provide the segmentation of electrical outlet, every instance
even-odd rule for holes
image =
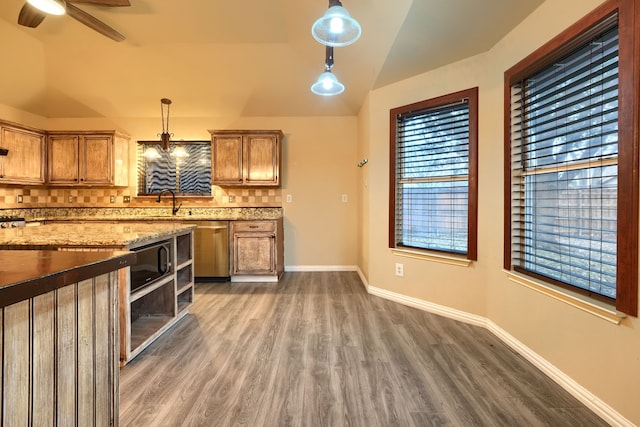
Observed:
[[[69,195],[68,198],[68,203],[73,203],[74,199],[75,198],[71,195]]]
[[[17,195],[17,196],[16,200],[18,204],[23,203],[23,195]]]
[[[130,196],[123,196],[123,202],[126,203],[130,203],[131,199],[130,200]]]
[[[403,276],[404,272],[404,267],[402,263],[396,263],[395,266],[395,275],[401,277]]]
[[[235,201],[235,196],[229,196],[229,203],[234,203]]]
[[[112,195],[110,197],[110,203],[115,203],[116,201],[116,196]]]
[[[348,202],[348,198],[347,194],[342,194],[341,199],[341,200],[343,203],[347,203]]]
[[[292,196],[291,194],[287,194],[286,197],[286,202],[288,203],[292,203]]]

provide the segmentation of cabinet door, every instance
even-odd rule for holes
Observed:
[[[238,275],[244,274],[255,275],[273,275],[275,272],[275,235],[262,233],[235,233],[233,237],[234,241],[234,247],[233,274]]]
[[[80,182],[84,184],[111,184],[113,181],[112,162],[113,144],[113,138],[108,135],[86,135],[82,137],[82,152],[80,158]]]
[[[80,152],[79,147],[80,137],[77,135],[49,135],[48,140],[48,182],[51,184],[66,185],[78,183],[80,178],[79,169],[79,158]]]
[[[43,134],[18,128],[8,127],[1,127],[0,147],[8,150],[8,155],[0,158],[0,182],[5,183],[36,184],[43,184],[45,179],[44,171],[45,147],[45,138]]]
[[[214,136],[212,150],[213,148],[212,180],[213,184],[224,185],[239,185],[243,183],[243,157],[242,153],[243,149],[242,139],[242,135],[227,135],[223,136]]]
[[[247,135],[245,139],[244,153],[246,170],[245,171],[245,183],[249,185],[279,185],[279,140],[277,136],[273,135]]]

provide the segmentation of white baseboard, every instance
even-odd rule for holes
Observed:
[[[395,302],[466,323],[483,327],[525,358],[553,380],[574,397],[612,426],[619,427],[634,427],[635,425],[610,406],[545,359],[486,317],[476,315],[394,292],[372,286],[366,279],[359,267],[355,266],[287,266],[284,271],[356,271],[368,293]]]
[[[485,328],[506,344],[525,358],[586,406],[612,426],[621,427],[634,427],[633,423],[616,411],[610,406],[538,354],[487,318],[426,301],[371,286],[364,278],[362,272],[358,269],[358,273],[365,287],[370,294],[405,305],[456,320]]]
[[[612,426],[621,427],[632,427],[636,426],[603,401],[552,364],[490,320],[487,320],[486,325],[487,329],[502,341],[534,365],[586,406]]]
[[[293,266],[285,266],[285,272],[318,272],[341,271],[357,271],[357,267],[354,265],[297,265]]]
[[[236,283],[242,283],[263,282],[278,282],[278,277],[269,275],[270,276],[231,276],[231,282]]]

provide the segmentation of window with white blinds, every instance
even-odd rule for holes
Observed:
[[[394,203],[391,225],[391,247],[402,247],[438,251],[465,255],[470,259],[475,259],[475,221],[476,189],[475,185],[477,134],[477,88],[392,110],[392,157],[395,161],[391,179],[392,199]]]
[[[637,125],[631,113],[638,101],[633,74],[633,26],[619,25],[623,7],[626,16],[632,18],[632,0],[604,5],[505,73],[505,106],[508,118],[505,128],[505,268],[600,299],[614,302],[618,310],[637,315],[638,221]]]

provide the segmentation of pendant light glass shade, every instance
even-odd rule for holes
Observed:
[[[149,161],[157,160],[161,157],[156,148],[154,147],[147,147],[144,152],[144,157]]]
[[[311,91],[315,94],[323,96],[330,96],[337,95],[345,91],[345,86],[339,82],[335,75],[327,68],[319,77],[316,83],[311,86]]]
[[[66,7],[64,1],[58,0],[26,0],[30,5],[45,13],[55,15],[62,15],[66,12]]]
[[[351,17],[348,11],[340,5],[329,6],[329,8],[322,17],[315,21],[311,30],[313,37],[319,42],[325,45],[335,47],[347,46],[355,42],[361,36],[361,26],[355,19]]]

